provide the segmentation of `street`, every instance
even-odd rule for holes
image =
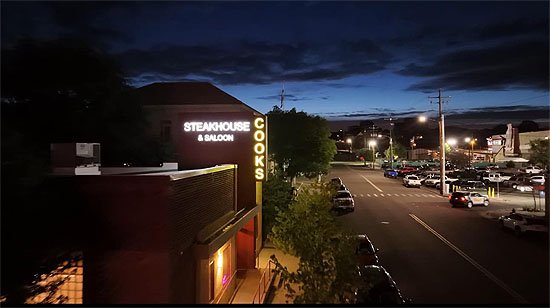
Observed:
[[[395,179],[385,178],[381,169],[372,170],[361,166],[341,166],[333,166],[327,178],[340,177],[355,197],[355,211],[339,216],[340,220],[355,233],[366,233],[379,250],[380,262],[393,277],[404,296],[412,299],[414,304],[548,304],[549,271],[548,236],[528,235],[517,238],[510,230],[501,230],[497,220],[484,217],[483,213],[502,206],[492,199],[488,207],[478,206],[471,208],[451,208],[447,198],[439,195],[436,190],[427,188],[407,188],[402,185],[402,178]]]

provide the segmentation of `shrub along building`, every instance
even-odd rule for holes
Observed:
[[[151,122],[151,133],[167,144],[175,145],[178,170],[154,172],[131,168],[120,170],[100,168],[100,175],[80,175],[75,177],[85,208],[87,243],[83,250],[84,280],[83,304],[194,303],[227,303],[236,288],[236,270],[256,268],[261,244],[261,199],[262,183],[266,175],[267,139],[267,123],[264,115],[210,84],[199,82],[178,83],[156,83],[137,89],[136,94],[143,104]]]

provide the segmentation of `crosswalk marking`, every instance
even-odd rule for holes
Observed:
[[[433,194],[426,193],[406,194],[401,193],[401,194],[396,193],[390,194],[391,193],[379,194],[372,194],[369,193],[365,194],[360,194],[357,196],[364,197],[402,197],[400,196],[409,197],[414,197],[435,198],[439,198],[437,197],[447,198],[446,196],[442,196]]]

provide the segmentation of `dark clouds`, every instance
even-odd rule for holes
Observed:
[[[193,46],[174,45],[168,46],[161,46],[146,50],[130,50],[116,55],[129,75],[134,77],[134,82],[141,83],[141,76],[172,76],[180,79],[195,76],[206,78],[220,84],[266,84],[283,81],[305,81],[336,80],[360,74],[364,75],[383,70],[391,61],[392,55],[370,40],[357,40],[336,42],[329,44],[279,44],[264,42],[241,42],[229,45]]]
[[[407,90],[431,92],[435,89],[442,88],[448,90],[490,90],[516,88],[528,88],[548,91],[548,41],[538,40],[530,40],[528,41],[519,41],[482,48],[453,51],[435,58],[433,63],[424,65],[413,63],[398,72],[406,76],[429,77],[430,79],[416,83],[410,86]]]
[[[547,124],[550,117],[550,106],[510,105],[512,106],[483,107],[458,110],[447,110],[445,117],[446,126],[457,125],[476,127],[489,127],[501,124],[520,122],[527,119]],[[326,118],[330,121],[349,121],[372,120],[379,120],[386,118],[390,115],[397,120],[405,118],[416,117],[422,115],[427,115],[436,120],[438,114],[433,110],[419,110],[403,111],[399,110],[373,108],[374,112],[338,113],[329,113],[317,114]],[[376,112],[377,109],[381,112]]]

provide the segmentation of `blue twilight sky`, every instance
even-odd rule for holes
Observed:
[[[529,120],[548,121],[549,93],[549,5],[547,1],[433,2],[388,2],[366,1],[340,2],[321,1],[255,2],[246,1],[204,2],[2,2],[2,44],[5,49],[21,38],[50,39],[77,37],[117,58],[131,85],[139,86],[159,81],[207,80],[261,112],[266,112],[279,103],[279,95],[284,85],[286,109],[292,107],[333,120],[356,120],[381,118],[391,114],[404,117],[437,110],[427,97],[437,95],[437,88],[443,88],[443,94],[452,96],[445,108],[448,113],[471,114],[486,113],[487,122],[521,111],[522,117]]]

